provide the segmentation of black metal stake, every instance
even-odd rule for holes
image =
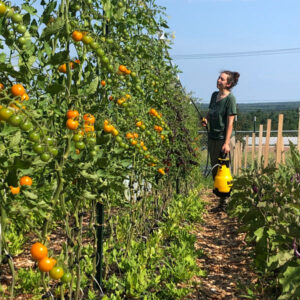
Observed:
[[[96,268],[96,278],[99,283],[100,286],[102,286],[102,282],[103,264],[103,241],[104,221],[104,206],[103,204],[98,202],[96,205],[96,210],[97,230],[97,249],[98,259],[99,261]]]

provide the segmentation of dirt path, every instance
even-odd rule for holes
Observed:
[[[207,204],[207,211],[204,215],[203,223],[196,229],[197,241],[195,245],[197,249],[202,249],[205,255],[199,258],[198,262],[201,269],[206,271],[207,276],[200,279],[201,283],[198,291],[197,291],[194,299],[246,299],[241,296],[245,293],[246,287],[249,287],[258,280],[255,275],[251,270],[250,266],[249,249],[244,241],[244,234],[238,232],[238,225],[236,221],[229,218],[225,212],[213,213],[209,210],[217,205],[218,200],[210,191],[203,197]]]

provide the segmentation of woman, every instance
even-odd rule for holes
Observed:
[[[219,91],[214,92],[211,97],[208,114],[201,124],[206,127],[209,123],[208,144],[208,149],[212,167],[218,163],[218,159],[221,151],[225,153],[233,153],[234,141],[234,136],[232,138],[234,118],[237,113],[236,104],[236,100],[234,96],[231,92],[231,90],[238,82],[240,74],[238,72],[226,71],[221,72],[217,81],[217,87]],[[221,198],[218,208],[222,210],[225,202],[224,198]],[[217,171],[215,167],[212,171],[213,180],[215,178]]]

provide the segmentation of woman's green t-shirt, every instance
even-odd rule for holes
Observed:
[[[214,92],[212,95],[209,107],[209,139],[220,140],[225,139],[226,135],[226,132],[228,116],[237,114],[236,103],[236,99],[231,93],[227,96],[221,100],[217,101],[218,92]]]

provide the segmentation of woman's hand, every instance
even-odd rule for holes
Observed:
[[[226,154],[230,152],[230,148],[229,144],[224,143],[222,147],[222,152],[226,153]]]

